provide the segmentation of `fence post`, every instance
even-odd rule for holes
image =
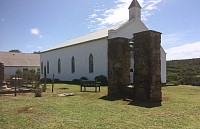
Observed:
[[[44,83],[43,92],[47,91],[46,90],[46,82],[47,76],[46,69],[46,65],[44,68]]]
[[[16,74],[14,79],[15,81],[14,85],[15,83],[15,96],[17,96],[16,89],[17,91],[17,76]]]
[[[53,73],[52,85],[52,94],[54,90],[54,75]]]
[[[38,79],[38,74],[39,73],[35,74],[35,79],[34,77],[35,82],[34,89],[38,88],[37,87]]]

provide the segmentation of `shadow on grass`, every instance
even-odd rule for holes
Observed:
[[[70,88],[58,88],[61,90],[68,90]]]
[[[98,99],[100,99],[108,101],[112,101],[121,100],[123,98],[119,97],[116,97],[108,96],[104,96],[100,98]]]
[[[155,102],[145,101],[133,100],[128,104],[130,105],[142,107],[149,108],[159,107],[163,105],[162,104],[161,102]]]
[[[98,99],[100,99],[108,101],[115,101],[120,100],[129,102],[128,106],[129,105],[137,106],[141,107],[150,108],[158,107],[162,106],[161,102],[157,102],[143,101],[133,99],[129,99],[122,97],[118,96],[120,97],[105,96],[102,97]]]
[[[82,93],[86,92],[85,93],[89,92],[90,93],[99,93],[99,91],[95,92],[97,91],[88,90],[86,91],[81,91]]]

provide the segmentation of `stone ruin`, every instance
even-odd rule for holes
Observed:
[[[0,62],[0,89],[5,85],[4,80],[4,67],[3,63]]]
[[[135,41],[134,48],[134,86],[135,98],[143,100],[154,101],[161,101],[162,97],[161,88],[161,61],[160,59],[161,33],[153,31],[147,31],[143,32],[134,34],[134,43]]]
[[[125,87],[129,85],[130,83],[130,53],[129,40],[124,38],[114,38],[116,39],[112,39],[108,40],[108,80],[109,84],[108,89],[108,95],[111,96],[120,96],[125,94]]]
[[[161,33],[154,31],[151,30],[147,31],[141,32],[134,34],[133,53],[134,51],[134,79],[133,88],[128,87],[130,84],[130,47],[129,40],[124,38],[116,38],[108,40],[108,82],[109,80],[108,89],[108,96],[119,97],[119,96],[124,97],[130,97],[137,100],[155,102],[161,102],[162,98],[161,85],[161,68],[160,53],[161,37]]]

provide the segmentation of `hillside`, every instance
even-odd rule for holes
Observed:
[[[167,83],[180,84],[191,84],[192,82],[196,82],[200,81],[200,58],[195,58],[197,59],[178,60],[167,61]]]

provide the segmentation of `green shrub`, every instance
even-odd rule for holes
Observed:
[[[15,73],[18,77],[22,77],[23,72],[19,69],[18,68],[15,72]]]
[[[88,80],[88,78],[86,77],[82,77],[78,80]]]
[[[46,78],[46,82],[47,84],[51,84],[52,83],[52,79],[48,78]],[[44,83],[45,81],[43,77],[41,80],[40,78],[40,83]]]
[[[58,79],[54,79],[54,83],[60,83],[60,80]]]
[[[105,86],[109,85],[108,84],[108,81],[106,76],[102,75],[98,76],[97,76],[93,79],[95,80],[101,83],[100,84],[100,85]]]
[[[80,84],[80,80],[78,79],[73,79],[71,83],[74,84]]]

